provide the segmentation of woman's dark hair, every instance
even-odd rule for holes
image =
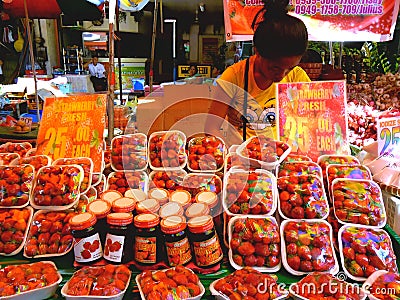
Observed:
[[[305,54],[308,44],[308,34],[306,26],[300,19],[288,14],[288,0],[263,0],[264,6],[256,15],[252,24],[252,29],[254,30],[253,43],[256,49],[261,56],[265,58],[272,58],[296,56]]]
[[[195,74],[199,73],[198,72],[198,69],[197,65],[192,63],[191,65],[190,63],[189,70],[193,67],[195,68]]]

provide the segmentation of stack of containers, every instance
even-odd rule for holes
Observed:
[[[299,158],[293,156],[276,167],[275,171],[277,176],[278,202],[278,210],[280,218],[282,219],[280,228],[281,236],[281,245],[282,261],[285,268],[289,273],[298,276],[307,274],[313,272],[320,272],[332,274],[336,274],[339,270],[339,264],[337,260],[332,242],[333,229],[325,219],[329,216],[329,205],[323,182],[323,177],[321,167],[316,163],[304,157]]]

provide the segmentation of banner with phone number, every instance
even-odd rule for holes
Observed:
[[[309,156],[312,160],[316,162],[319,156],[325,154],[348,154],[349,150],[347,126],[346,99],[346,81],[317,81],[319,82],[295,83],[283,83],[277,84],[277,88],[278,126],[278,130],[281,141],[289,144],[292,148],[292,152]]]
[[[37,139],[37,153],[48,155],[54,160],[61,158],[88,157],[92,159],[94,165],[93,172],[98,173],[102,172],[103,154],[103,137],[106,119],[106,94],[87,94],[83,95],[73,95],[68,97],[46,98],[45,102]]]
[[[399,10],[400,0],[290,0],[290,14],[300,18],[305,23],[308,30],[310,40],[315,41],[388,41],[393,39],[393,35]],[[227,41],[245,41],[252,40],[253,34],[251,25],[256,14],[263,6],[262,0],[224,0],[224,10],[225,32]]]

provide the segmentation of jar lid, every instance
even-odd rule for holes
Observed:
[[[111,225],[116,225],[120,226],[127,225],[131,224],[133,220],[133,216],[132,213],[124,212],[119,212],[117,213],[112,213],[107,216],[107,223]]]
[[[87,207],[87,211],[92,213],[95,215],[97,219],[101,219],[106,217],[109,213],[111,209],[111,207],[110,203],[104,200],[99,199],[89,203]]]
[[[160,206],[157,200],[155,199],[147,199],[137,203],[136,209],[138,213],[158,213]]]
[[[174,234],[182,231],[186,228],[187,224],[186,223],[186,219],[182,216],[176,215],[172,215],[160,221],[161,230],[165,233],[168,234]]]
[[[154,188],[150,190],[148,194],[149,196],[149,198],[151,198],[159,200],[163,200],[168,197],[169,194],[167,190],[162,188]]]
[[[159,217],[157,214],[147,213],[143,213],[134,217],[134,226],[140,228],[150,228],[154,227],[158,225],[160,221]]]
[[[161,207],[159,211],[159,214],[161,218],[167,218],[168,216],[177,215],[183,215],[183,209],[182,205],[177,202],[168,202]]]
[[[85,213],[81,213],[74,216],[69,220],[69,224],[70,224],[72,230],[83,230],[88,228],[92,226],[96,223],[97,219],[95,215],[93,213],[89,212],[83,212]]]
[[[217,197],[216,193],[215,193],[211,191],[202,191],[198,193],[197,193],[195,198],[197,203],[204,203],[210,207],[211,208],[215,207],[218,201],[218,197]]]
[[[131,212],[135,209],[136,203],[136,202],[133,198],[123,197],[115,200],[114,201],[112,205],[112,208],[114,212]]]
[[[113,190],[106,190],[108,191],[104,191],[101,196],[101,199],[106,201],[110,203],[110,205],[117,199],[123,197],[123,196],[119,191]]]
[[[192,218],[188,221],[188,225],[189,229],[192,233],[202,233],[206,231],[211,229],[214,226],[212,217],[210,215],[206,215],[204,216],[199,216]]]
[[[203,203],[193,203],[186,209],[185,214],[188,219],[189,217],[189,219],[194,217],[208,215],[209,213],[209,208],[207,204]]]
[[[191,202],[191,196],[189,192],[185,190],[176,190],[172,192],[170,196],[170,201],[180,203],[183,207]]]
[[[136,200],[137,202],[145,200],[147,198],[147,194],[143,191],[140,189],[129,189],[125,191],[124,196],[125,197],[132,198]]]

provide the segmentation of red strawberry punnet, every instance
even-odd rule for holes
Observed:
[[[339,270],[331,240],[332,230],[328,223],[323,220],[318,221],[314,220],[307,221],[297,220],[287,220],[282,222],[280,230],[284,245],[285,251],[282,256],[285,268],[290,272],[296,275],[300,275],[312,272],[322,272],[334,274]]]
[[[229,253],[230,261],[234,263],[233,266],[236,268],[247,266],[252,267],[259,267],[259,270],[278,270],[280,267],[280,238],[278,226],[275,219],[272,217],[247,217],[235,216],[229,221],[230,231],[230,249]]]
[[[393,272],[397,272],[398,270],[396,262],[396,257],[394,253],[389,235],[384,230],[365,227],[362,225],[344,225],[339,232],[340,253],[344,270],[352,279],[360,281],[364,280],[377,270],[385,270]]]

